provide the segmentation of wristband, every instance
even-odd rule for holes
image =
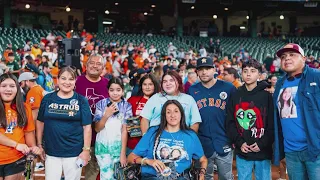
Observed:
[[[140,157],[136,157],[134,160],[134,164],[136,164],[136,160]]]
[[[143,162],[146,160],[147,160],[147,158],[143,158],[141,161],[141,165],[147,165]]]
[[[89,147],[83,147],[82,150],[87,151],[91,151],[91,148]]]

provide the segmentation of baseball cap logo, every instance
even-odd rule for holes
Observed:
[[[303,57],[304,55],[304,50],[297,44],[290,43],[286,45],[276,53],[278,57],[281,57],[282,54],[286,52],[291,51],[301,54]]]
[[[206,57],[205,59],[204,57],[201,61],[203,62],[201,63],[206,63],[207,61]]]

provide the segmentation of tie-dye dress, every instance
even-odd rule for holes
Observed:
[[[126,123],[126,119],[132,117],[132,108],[131,104],[124,100],[116,104],[119,110],[119,113],[108,118],[103,129],[97,134],[96,138],[95,149],[95,153],[100,169],[100,180],[114,180],[114,172],[113,168],[115,163],[120,161],[121,145],[122,147],[121,139],[122,125]],[[110,101],[111,99],[107,98],[100,101],[96,104],[96,109],[94,119],[93,121],[96,122],[100,121],[103,116],[105,109]]]

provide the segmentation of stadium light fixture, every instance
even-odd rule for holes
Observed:
[[[103,24],[110,25],[113,23],[109,21],[103,21]]]
[[[279,18],[282,20],[284,19],[284,16],[282,15],[281,14]]]
[[[109,14],[111,13],[107,10],[106,9],[105,14]]]
[[[120,4],[118,3],[117,1],[115,4],[116,6]]]
[[[66,12],[70,12],[71,10],[71,8],[67,6],[66,8]]]
[[[146,12],[144,12],[144,15],[147,16],[149,14]]]
[[[226,8],[223,9],[226,11],[230,10],[226,7]]]
[[[26,9],[29,9],[30,7],[29,3],[28,5],[27,3],[25,6]]]
[[[217,15],[213,15],[213,19],[217,19]]]
[[[155,8],[157,6],[153,4],[153,5],[150,6],[153,8]]]
[[[246,19],[249,20],[249,16],[247,14]]]
[[[244,26],[240,26],[241,31],[242,30],[246,29],[246,27]]]

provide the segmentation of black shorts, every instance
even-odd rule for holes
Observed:
[[[24,161],[22,160],[26,158],[24,157],[20,159],[15,162],[9,164],[1,165],[0,166],[0,177],[4,178],[4,177],[20,173],[24,173],[23,172],[25,169],[25,163],[26,165],[25,161],[23,162]],[[16,163],[18,162],[22,162],[23,163]]]

